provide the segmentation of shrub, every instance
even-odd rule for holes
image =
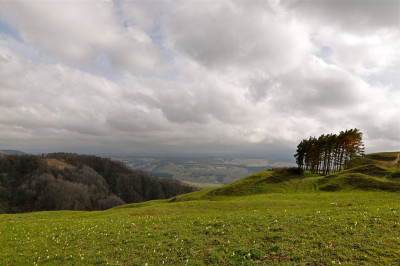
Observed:
[[[282,168],[279,168],[272,170],[276,173],[288,175],[302,175],[304,174],[304,170],[302,168],[296,167],[286,167]]]

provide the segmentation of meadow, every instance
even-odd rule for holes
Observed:
[[[368,264],[400,264],[400,192],[366,191],[342,191],[330,192],[316,191],[300,193],[274,193],[239,196],[221,196],[208,200],[181,201],[173,202],[162,200],[127,205],[109,210],[92,212],[70,211],[44,212],[0,215],[0,265],[23,265],[27,264],[50,265],[86,265],[90,264],[137,265],[147,265],[178,264],[182,265],[217,264],[223,265],[232,264],[337,264],[341,263]]]

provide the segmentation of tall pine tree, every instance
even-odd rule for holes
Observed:
[[[295,157],[299,168],[309,170],[313,173],[320,173],[326,175],[330,173],[340,171],[351,166],[351,162],[364,155],[364,145],[362,139],[363,133],[356,128],[344,131],[340,131],[339,135],[334,134],[322,135],[317,138],[312,136],[308,140],[304,139],[298,144]]]

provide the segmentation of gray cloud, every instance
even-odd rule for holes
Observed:
[[[399,8],[400,2],[396,0],[391,0],[377,1],[373,0],[361,1],[357,0],[343,1],[328,0],[324,1],[300,0],[289,3],[290,10],[299,20],[307,21],[312,33],[311,37],[318,46],[329,49],[330,53],[328,60],[333,63],[343,68],[361,75],[368,75],[385,71],[389,68],[400,64],[400,52],[399,31],[400,21]]]
[[[363,34],[376,30],[380,30],[383,28],[393,28],[397,29],[399,25],[399,6],[400,4],[398,0],[385,0],[381,1],[371,0],[367,0],[363,1],[357,0],[342,1],[332,0],[317,1],[313,0],[299,0],[288,4],[289,7],[299,12],[300,15],[315,19],[321,23],[321,21],[334,27],[339,27],[346,31],[349,30]]]
[[[299,63],[311,48],[309,40],[302,37],[306,30],[301,24],[290,21],[287,17],[274,15],[268,5],[263,5],[259,8],[249,7],[240,1],[219,1],[203,5],[199,2],[191,1],[183,4],[176,8],[167,22],[165,30],[167,39],[172,45],[208,67],[218,68],[223,67],[231,67],[257,69],[263,69],[274,72],[285,70]]]
[[[83,65],[94,64],[96,58],[104,52],[114,67],[125,68],[141,72],[155,69],[158,59],[158,51],[151,39],[142,29],[128,24],[122,27],[119,20],[116,16],[116,8],[112,1],[102,1],[98,2],[88,1],[2,1],[0,5],[0,17],[12,26],[17,29],[20,35],[25,42],[37,45],[43,53],[51,53],[61,59],[74,64]]]
[[[182,1],[165,3],[150,1],[95,2],[21,1],[2,1],[0,5],[0,19],[15,28],[22,40],[5,32],[0,37],[0,148],[14,148],[35,152],[64,150],[84,153],[185,154],[212,154],[281,155],[291,159],[297,142],[306,137],[357,127],[364,131],[367,148],[373,151],[398,149],[400,121],[398,81],[392,73],[400,65],[398,39],[399,29],[391,26],[395,16],[391,11],[385,19],[382,13],[391,2],[385,3],[374,16],[375,3],[363,5],[361,0],[340,7],[329,1],[312,6],[311,2],[247,1],[220,1],[212,2]],[[352,22],[351,10],[355,10],[360,22]],[[349,23],[354,23],[353,27],[345,27]]]

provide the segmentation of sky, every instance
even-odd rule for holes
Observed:
[[[74,0],[0,0],[0,149],[16,149],[32,153],[43,153],[60,151],[93,154],[175,156],[179,155],[214,156],[246,156],[276,158],[293,158],[297,144],[304,138],[356,128],[362,131],[367,152],[400,151],[400,0],[238,0],[192,1]]]

